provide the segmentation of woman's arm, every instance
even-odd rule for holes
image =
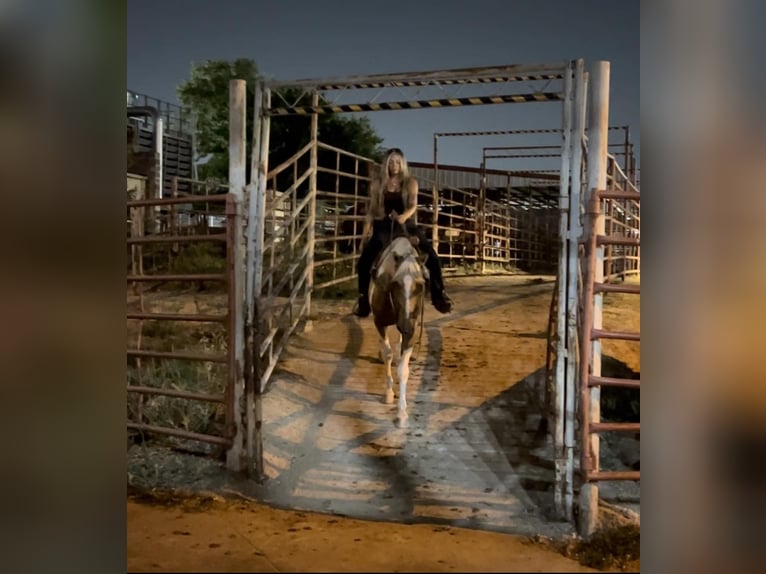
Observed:
[[[379,217],[379,184],[377,180],[373,180],[370,182],[369,193],[370,199],[364,222],[363,235],[363,240],[371,236],[373,220],[377,217]]]
[[[417,201],[419,189],[419,185],[417,181],[413,176],[405,183],[405,196],[406,208],[404,212],[397,217],[397,221],[402,225],[416,213],[418,205]]]

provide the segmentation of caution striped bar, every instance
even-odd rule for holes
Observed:
[[[389,87],[416,87],[446,85],[458,85],[500,83],[514,81],[533,81],[562,79],[564,75],[558,74],[538,74],[536,75],[523,75],[457,79],[425,80],[401,81],[375,82],[351,84],[323,84],[316,87],[319,90],[369,89],[373,88],[377,89]]]
[[[541,92],[532,94],[515,94],[492,96],[484,96],[415,101],[386,102],[382,103],[352,104],[271,108],[269,113],[274,116],[319,114],[326,113],[366,112],[373,111],[436,108],[508,103],[559,101],[563,100],[563,94],[556,92]]]

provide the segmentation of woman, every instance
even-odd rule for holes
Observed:
[[[417,197],[419,188],[417,180],[409,175],[406,159],[401,149],[393,148],[387,152],[378,175],[370,182],[370,202],[365,221],[363,236],[367,239],[357,264],[359,297],[352,313],[360,317],[366,317],[370,314],[369,291],[372,267],[377,256],[392,239],[391,234],[400,225],[404,225],[410,235],[416,235],[419,240],[418,249],[428,255],[425,263],[430,275],[431,302],[440,313],[449,313],[452,309],[452,302],[445,292],[440,263],[431,243],[416,225]]]

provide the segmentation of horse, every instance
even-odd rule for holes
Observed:
[[[399,355],[397,365],[397,376],[399,383],[397,422],[398,428],[404,428],[408,426],[406,390],[409,373],[409,364],[414,345],[414,336],[418,326],[422,327],[422,318],[428,277],[419,253],[410,238],[405,236],[398,236],[385,248],[378,259],[377,265],[373,267],[370,298],[373,320],[378,334],[381,347],[381,357],[385,365],[386,381],[385,404],[392,404],[394,399],[392,368],[393,353],[387,333],[388,327],[395,325],[400,335]]]

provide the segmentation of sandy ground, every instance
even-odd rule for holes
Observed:
[[[203,503],[187,501],[172,505],[133,499],[128,501],[128,568],[138,571],[589,571],[550,547],[528,542],[536,533],[559,539],[571,535],[571,527],[551,520],[549,444],[538,441],[545,354],[545,338],[553,277],[448,278],[448,287],[456,303],[456,312],[444,317],[428,306],[421,350],[413,362],[408,394],[411,425],[407,430],[394,426],[395,406],[382,405],[383,380],[373,323],[349,317],[350,301],[316,300],[314,328],[293,338],[264,401],[266,484],[257,487],[227,476],[216,461],[135,447],[128,453],[131,484],[142,489],[167,488],[218,493]],[[604,327],[628,331],[639,330],[640,314],[637,297],[611,294],[605,298]],[[603,350],[629,370],[640,371],[640,345],[607,341]],[[615,490],[619,498],[637,501],[638,485],[630,484]],[[606,448],[607,463],[621,464],[626,462]],[[219,494],[235,495],[237,502],[217,500]]]
[[[421,524],[407,525],[346,519],[315,513],[273,509],[260,504],[211,501],[200,508],[190,508],[183,505],[155,505],[128,500],[128,570],[136,572],[160,571],[217,572],[334,572],[417,571],[579,572],[594,571],[545,547],[517,536],[452,527]]]

